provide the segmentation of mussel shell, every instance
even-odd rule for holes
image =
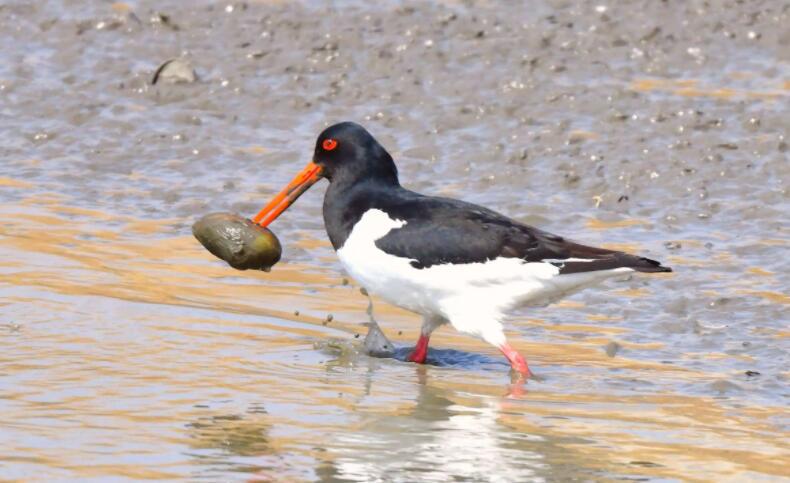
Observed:
[[[233,213],[220,212],[206,215],[198,220],[192,227],[193,234],[202,245],[210,252],[219,258],[225,261],[232,267],[239,270],[255,269],[267,271],[280,260],[282,252],[281,244],[273,232],[254,223],[250,220]]]

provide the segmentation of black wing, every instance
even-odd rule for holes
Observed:
[[[561,237],[515,221],[493,211],[473,204],[451,199],[417,196],[395,200],[383,207],[393,218],[407,221],[404,226],[394,230],[375,242],[378,248],[393,255],[412,259],[411,265],[419,269],[442,264],[459,264],[483,262],[501,257],[521,259],[528,262],[542,262],[551,263],[559,267],[561,274],[577,273],[626,267],[643,272],[670,272],[670,268],[662,266],[659,262],[621,252],[586,246],[569,241]]]

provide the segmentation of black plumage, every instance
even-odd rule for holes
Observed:
[[[395,165],[390,155],[365,129],[355,123],[342,123],[330,127],[320,135],[316,145],[315,162],[324,166],[324,173],[331,183],[324,200],[324,220],[331,241],[336,251],[342,247],[354,226],[369,209],[383,210],[393,219],[405,221],[404,225],[391,231],[375,243],[378,248],[389,254],[410,259],[413,267],[420,269],[443,264],[466,264],[483,262],[501,257],[522,259],[526,262],[542,262],[555,264],[563,275],[626,267],[642,272],[671,272],[670,268],[650,259],[611,250],[586,246],[513,220],[489,209],[459,200],[421,195],[400,186]],[[328,153],[321,148],[324,139],[338,140],[338,149]]]

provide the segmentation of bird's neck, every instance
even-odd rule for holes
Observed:
[[[397,192],[403,190],[397,180],[372,178],[353,183],[343,183],[336,179],[332,180],[324,198],[323,211],[325,226],[331,242],[335,250],[341,249],[354,226],[366,211],[372,208],[381,208],[384,203]]]
[[[353,169],[345,169],[333,174],[330,180],[331,187],[338,191],[346,191],[353,190],[369,186],[390,187],[388,188],[400,186],[396,166],[392,163],[379,162],[375,163],[361,163],[354,165]]]

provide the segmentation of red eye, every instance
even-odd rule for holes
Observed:
[[[328,139],[324,140],[322,145],[324,150],[328,151],[332,151],[336,148],[338,144],[336,140],[332,139]]]

